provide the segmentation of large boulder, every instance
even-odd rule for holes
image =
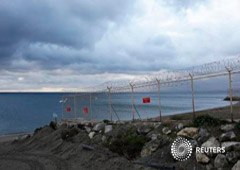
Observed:
[[[235,127],[235,125],[233,124],[228,124],[224,125],[220,125],[222,126],[220,128],[221,130],[227,132],[225,131],[230,131],[234,129]]]
[[[93,129],[94,131],[98,132],[99,131],[103,131],[105,128],[105,123],[99,123],[95,125]]]
[[[160,122],[157,122],[153,123],[154,128],[156,129],[161,127],[162,125],[162,123]]]
[[[220,143],[219,142],[215,137],[212,137],[207,140],[207,141],[203,143],[201,147],[207,148],[214,147],[220,147]],[[212,152],[205,153],[209,156],[213,156],[215,154],[213,152]]]
[[[147,134],[154,129],[154,126],[153,126],[149,124],[138,124],[136,125],[137,131],[140,135],[141,134],[146,135]]]
[[[240,152],[232,151],[231,152],[227,152],[226,155],[226,157],[228,161],[229,162],[233,164],[235,164],[238,160],[240,157]]]
[[[92,129],[90,127],[86,126],[84,128],[87,133],[90,133]]]
[[[196,159],[198,163],[202,163],[206,164],[210,162],[210,158],[206,155],[202,153],[196,153]]]
[[[159,136],[160,138],[161,134],[156,132],[151,132],[149,133],[148,133],[146,137],[148,138],[146,139],[152,140],[156,140]]]
[[[178,130],[179,130],[183,129],[184,125],[183,123],[179,123],[177,126]]]
[[[191,143],[193,149],[197,147],[198,146],[198,142],[196,140],[192,139],[188,141]]]
[[[223,168],[227,166],[228,164],[227,160],[225,155],[221,154],[218,154],[214,161],[214,167],[217,168]]]
[[[171,129],[167,127],[165,127],[162,129],[162,133],[166,135],[171,134]]]
[[[94,137],[95,133],[96,132],[90,132],[89,134],[89,138],[92,139]]]
[[[232,151],[232,150],[236,151],[240,151],[240,142],[230,141],[226,142],[224,142],[220,145],[223,147],[225,147],[225,150],[228,151]]]
[[[113,127],[112,125],[107,125],[106,124],[104,133],[108,133],[108,132],[112,131]]]
[[[201,144],[202,143],[208,139],[210,135],[209,132],[205,129],[201,128],[199,131],[198,136],[198,140]]]
[[[232,170],[240,170],[240,160],[238,160],[238,161],[232,168]]]
[[[192,127],[189,127],[185,128],[178,132],[177,135],[180,136],[194,139],[195,138],[198,136],[198,128]]]
[[[220,135],[219,139],[221,142],[235,140],[236,138],[236,136],[234,132],[232,131],[228,131],[228,132],[221,134],[221,137]]]

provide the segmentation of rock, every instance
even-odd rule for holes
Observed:
[[[161,127],[162,123],[160,122],[155,122],[153,125],[155,129]]]
[[[222,134],[219,138],[219,139],[221,142],[235,140],[236,138],[236,136],[234,132],[233,131],[229,131],[227,132]]]
[[[227,132],[225,131],[230,131],[234,129],[235,127],[235,125],[233,124],[228,124],[224,125],[220,125],[222,126],[220,128],[221,130]]]
[[[89,138],[92,139],[94,137],[95,133],[96,132],[90,132],[89,134]]]
[[[130,124],[126,124],[124,125],[120,125],[115,128],[110,132],[109,131],[108,135],[113,137],[116,138],[120,138],[124,136],[126,136],[130,134],[134,136],[138,135],[137,134],[137,129],[135,125]]]
[[[147,134],[147,138],[151,140],[155,140],[159,137],[157,136],[160,136],[160,134],[152,133],[151,132]]]
[[[232,170],[240,170],[240,160],[238,160],[238,161],[232,168]]]
[[[141,157],[145,157],[150,155],[154,152],[156,151],[159,146],[159,144],[158,140],[153,140],[151,141],[144,146],[141,152]]]
[[[154,129],[154,127],[150,125],[145,125],[140,124],[136,125],[137,128],[137,132],[140,134],[146,135],[147,134]]]
[[[88,134],[89,133],[91,132],[91,128],[87,126],[85,126],[84,128]]]
[[[203,164],[209,163],[210,160],[208,156],[202,153],[196,153],[196,159],[198,163],[205,163]]]
[[[179,123],[177,126],[177,130],[179,130],[183,129],[184,126],[183,123]]]
[[[220,143],[219,142],[215,137],[213,137],[209,138],[206,142],[203,143],[201,147],[209,148],[212,147],[220,147]],[[211,152],[207,152],[209,153],[205,153],[209,156],[213,156],[215,154]]]
[[[170,139],[169,138],[165,136],[163,136],[159,137],[159,138],[155,140],[151,140],[151,141],[145,144],[141,152],[141,157],[146,157],[150,155],[154,152],[159,148],[164,146],[170,143]]]
[[[223,147],[225,147],[225,150],[228,151],[234,150],[235,151],[240,151],[240,142],[228,141],[230,142],[224,142],[220,145]]]
[[[189,140],[189,141],[191,144],[193,149],[197,147],[198,145],[197,141],[195,140]]]
[[[165,127],[162,129],[162,133],[166,135],[170,134],[171,133],[171,129],[167,128],[169,127]]]
[[[107,125],[106,124],[104,133],[108,133],[108,132],[112,131],[113,128],[112,125]]]
[[[238,160],[240,157],[240,152],[232,151],[233,152],[228,152],[226,153],[226,157],[228,161],[229,162],[233,164],[235,164]]]
[[[214,168],[212,164],[210,163],[206,165],[206,169],[209,170],[213,170]]]
[[[198,133],[198,128],[192,127],[188,127],[186,128],[185,128],[178,132],[177,135],[180,136],[194,139],[195,138],[197,137]]]
[[[101,140],[104,142],[107,138],[105,137],[107,136],[102,136]]]
[[[198,136],[198,141],[202,143],[208,139],[210,135],[208,131],[205,129],[201,128],[199,131]]]
[[[103,131],[105,127],[105,123],[99,123],[95,125],[93,129],[93,130],[98,132],[99,131]]]
[[[218,154],[214,161],[214,167],[217,168],[223,168],[227,166],[228,164],[227,160],[225,155],[221,154]]]

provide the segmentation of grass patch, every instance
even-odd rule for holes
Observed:
[[[104,143],[104,146],[109,148],[110,151],[117,153],[121,156],[123,156],[130,160],[131,160],[139,156],[144,145],[147,141],[147,137],[144,135],[139,135],[136,133],[137,129],[135,126],[131,125],[123,125],[121,128],[119,132],[113,137],[109,136]]]
[[[134,136],[130,136],[119,138],[118,138],[114,140],[110,143],[109,148],[112,152],[115,152],[122,156],[124,156],[131,160],[137,157],[140,153],[144,145],[147,141],[147,140],[146,136],[142,136],[132,135]]]
[[[207,125],[205,126],[215,126],[223,124],[224,124],[228,123],[224,120],[218,119],[220,118],[215,118],[209,115],[202,115],[197,117],[196,117],[193,122],[193,125],[196,127],[203,126]]]

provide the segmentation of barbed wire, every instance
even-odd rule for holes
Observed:
[[[83,92],[99,93],[104,92],[108,92],[107,88],[111,86],[111,92],[115,93],[122,92],[129,92],[131,89],[131,84],[135,89],[139,89],[146,88],[153,89],[158,84],[158,80],[160,82],[161,86],[173,86],[173,84],[176,84],[181,85],[181,82],[185,82],[190,80],[192,75],[194,80],[201,79],[206,79],[208,78],[222,76],[228,74],[228,71],[231,71],[232,74],[239,73],[240,71],[240,55],[236,55],[220,61],[217,61],[201,65],[183,69],[173,70],[161,70],[159,74],[155,75],[150,75],[135,79],[129,80],[115,81],[111,81],[105,82],[96,86],[90,87],[83,89]]]

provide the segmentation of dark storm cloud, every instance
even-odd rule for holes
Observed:
[[[14,0],[14,1],[3,0],[0,4],[0,62],[10,64],[12,60],[16,60],[20,59],[28,61],[34,61],[40,64],[41,67],[56,67],[63,64],[68,65],[75,62],[79,63],[89,61],[87,52],[81,52],[92,50],[94,43],[102,37],[107,27],[109,22],[121,22],[121,19],[125,16],[128,9],[131,4],[126,1],[104,1],[104,4],[101,0],[85,1],[81,0],[81,1],[74,0],[66,1],[49,1],[45,0],[41,1]],[[4,67],[8,69],[6,65]]]
[[[0,89],[25,90],[36,89],[51,90],[56,87],[60,89],[77,88],[111,80],[130,79],[143,76],[149,73],[155,74],[162,69],[176,69],[189,67],[223,59],[231,55],[239,54],[240,36],[240,19],[239,14],[240,0],[229,1],[223,0],[123,0],[27,0],[1,0],[0,6]]]

